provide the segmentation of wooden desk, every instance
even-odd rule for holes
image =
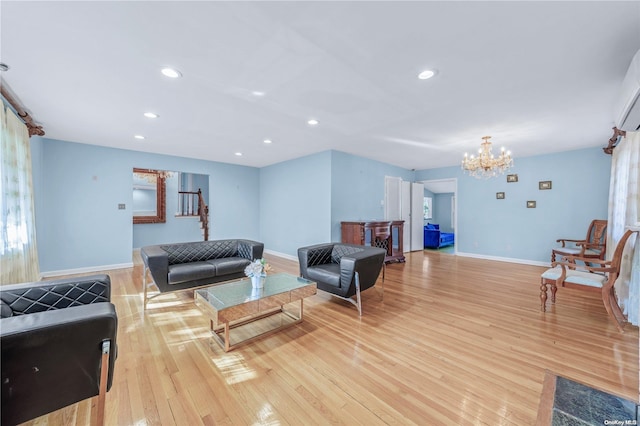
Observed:
[[[361,245],[369,245],[382,248],[386,250],[387,254],[385,258],[385,263],[396,262],[405,262],[405,258],[403,252],[403,220],[395,221],[345,221],[341,222],[341,242],[345,243]]]

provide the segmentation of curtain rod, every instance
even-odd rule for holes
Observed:
[[[0,78],[0,93],[2,96],[17,113],[19,117],[23,120],[28,130],[29,137],[34,136],[32,135],[44,136],[45,133],[41,125],[36,124],[34,120],[22,105],[21,103],[13,93],[4,79]]]
[[[604,153],[607,154],[611,155],[613,153],[613,149],[616,147],[618,140],[620,136],[625,137],[626,137],[626,131],[618,129],[617,127],[613,127],[613,134],[611,138],[610,138],[608,142],[608,146],[603,148]]]

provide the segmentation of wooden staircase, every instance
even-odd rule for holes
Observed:
[[[209,209],[204,200],[201,189],[196,192],[188,191],[179,191],[179,210],[176,216],[181,217],[199,217],[200,224],[203,231],[204,241],[208,241],[209,235]]]

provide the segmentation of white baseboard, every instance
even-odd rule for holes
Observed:
[[[40,273],[41,278],[53,277],[57,276],[68,275],[82,274],[86,273],[99,272],[109,270],[132,268],[134,262],[129,262],[127,263],[117,264],[97,266],[63,270],[49,271]]]
[[[482,255],[472,253],[456,252],[456,255],[464,257],[478,258],[481,259],[497,261],[513,263],[524,264],[528,265],[537,266],[550,267],[550,262],[546,262],[536,261],[521,259],[501,257],[496,256]]]
[[[290,260],[294,261],[298,261],[298,260],[297,256],[294,256],[286,254],[271,250],[266,249],[263,251],[267,254],[269,254],[280,257]]]
[[[80,268],[42,272],[39,274],[42,278],[66,275],[71,275],[105,271],[110,270],[130,268],[134,266],[133,262],[127,262],[127,263],[107,265],[96,266]],[[494,256],[482,255],[471,253],[457,252],[456,255],[464,257],[468,257],[489,260],[538,266],[549,267],[551,266],[548,262],[533,261],[529,260]],[[263,253],[272,255],[298,262],[298,257],[271,250],[265,249]],[[134,249],[134,252],[139,250],[141,249]]]

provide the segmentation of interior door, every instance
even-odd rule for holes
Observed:
[[[424,240],[423,225],[424,221],[423,217],[424,195],[424,185],[421,183],[412,182],[411,185],[411,215],[410,219],[411,223],[410,225],[411,239],[410,245],[411,251],[424,250],[424,245],[423,238]],[[407,222],[405,222],[405,229],[407,226]]]
[[[401,194],[401,214],[400,219],[404,220],[403,231],[403,252],[408,252],[412,250],[411,237],[411,212],[412,208],[411,203],[411,182],[402,181]]]
[[[401,178],[395,177],[385,176],[385,206],[384,210],[385,214],[385,220],[396,220],[400,219],[401,215],[400,199],[401,195]]]

